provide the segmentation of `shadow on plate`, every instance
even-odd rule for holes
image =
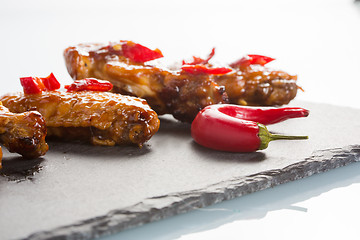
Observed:
[[[46,156],[50,156],[52,152],[59,154],[59,153],[72,155],[77,156],[87,156],[107,158],[116,157],[138,157],[150,153],[152,147],[150,141],[145,143],[141,148],[135,145],[127,145],[105,146],[95,146],[90,143],[77,141],[69,142],[60,141],[55,139],[47,140],[49,145],[49,151]],[[168,117],[162,117],[159,131],[155,134],[152,138],[167,136],[176,136],[177,138],[186,137],[190,137],[190,124],[182,123]]]
[[[89,143],[81,142],[65,142],[50,140],[52,141],[48,141],[49,146],[49,150],[46,156],[50,158],[52,153],[61,154],[65,157],[70,155],[71,156],[90,156],[94,158],[100,157],[104,159],[113,157],[117,157],[121,156],[129,158],[130,157],[136,157],[141,156],[147,154],[152,151],[146,142],[141,148],[137,146],[133,145],[117,146],[94,146]]]
[[[207,148],[204,147],[198,144],[194,141],[191,142],[191,147],[193,151],[197,154],[204,156],[206,160],[209,160],[219,162],[229,161],[230,162],[258,162],[262,161],[266,159],[266,154],[262,152],[243,153],[229,152],[225,152],[214,150]]]
[[[17,156],[15,157],[9,156],[11,157],[4,157],[2,160],[2,169],[0,169],[0,176],[4,177],[5,178],[9,181],[20,182],[28,180],[32,181],[34,180],[34,176],[41,171],[43,167],[43,163],[44,159],[43,158],[31,159],[25,159],[21,157]]]
[[[190,138],[191,136],[191,124],[189,123],[185,123],[178,121],[175,119],[169,116],[161,116],[159,117],[160,121],[160,126],[159,131],[153,136],[155,137],[158,135],[181,138],[183,137]]]

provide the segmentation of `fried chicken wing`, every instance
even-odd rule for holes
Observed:
[[[275,71],[260,65],[252,65],[245,67],[233,67],[231,72],[223,75],[203,74],[191,74],[181,70],[171,71],[158,67],[132,61],[121,52],[122,45],[120,43],[107,45],[99,44],[80,44],[76,46],[67,48],[64,52],[65,61],[69,73],[75,80],[89,77],[93,77],[110,81],[115,86],[113,91],[145,98],[153,109],[159,114],[171,113],[179,120],[191,122],[199,111],[209,105],[219,103],[231,103],[245,105],[281,105],[286,104],[295,97],[298,89],[296,82],[297,77],[281,71]],[[214,56],[214,48],[208,59],[194,58],[194,64],[205,64],[211,67],[208,61]]]
[[[0,103],[0,142],[11,152],[15,152],[20,154],[26,158],[35,158],[44,155],[48,150],[48,146],[45,140],[46,132],[46,127],[44,119],[40,113],[35,111],[22,111],[22,113],[14,113],[10,112],[7,108]]]
[[[276,70],[272,70],[264,66],[258,65],[249,65],[249,66],[238,68],[235,73],[228,74],[214,77],[214,81],[220,85],[224,86],[229,97],[230,103],[242,105],[259,105],[268,106],[288,104],[296,96],[298,87],[296,83],[297,77],[296,75],[291,75],[285,72]]]
[[[156,113],[149,107],[145,100],[133,97],[107,92],[98,92],[88,91],[74,92],[46,91],[39,94],[28,94],[18,93],[6,95],[0,98],[4,105],[14,112],[20,113],[33,109],[37,110],[44,116],[48,130],[48,136],[72,140],[89,140],[96,145],[135,144],[142,146],[143,143],[151,138],[157,131],[159,127],[159,120]]]
[[[74,80],[93,77],[110,81],[114,86],[113,91],[124,94],[145,98],[151,107],[159,114],[164,114],[169,113],[179,120],[184,121],[191,122],[199,111],[206,106],[219,103],[228,103],[228,99],[223,87],[214,82],[209,75],[197,76],[182,73],[179,71],[172,71],[162,68],[132,61],[120,54],[119,48],[121,48],[121,44],[112,44],[108,45],[98,44],[81,44],[76,46],[67,48],[64,53],[67,69]]]

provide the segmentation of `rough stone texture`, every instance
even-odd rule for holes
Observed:
[[[4,154],[3,168],[0,172],[0,211],[1,239],[89,239],[118,232],[124,229],[137,226],[257,191],[339,167],[360,160],[360,132],[353,129],[360,129],[360,125],[354,120],[360,118],[360,110],[310,103],[300,103],[296,105],[309,108],[311,112],[310,118],[292,120],[268,127],[271,131],[292,134],[308,134],[310,139],[306,141],[278,142],[271,143],[266,151],[247,154],[239,154],[218,152],[203,148],[192,141],[189,130],[189,125],[179,123],[170,118],[162,118],[161,129],[148,144],[141,149],[133,147],[94,147],[79,143],[70,143],[50,142],[50,150],[44,158],[28,161],[8,153]]]
[[[291,165],[285,168],[272,170],[244,177],[233,179],[208,186],[202,189],[148,198],[137,204],[124,209],[112,211],[105,215],[90,219],[71,225],[47,231],[36,233],[26,238],[35,240],[38,239],[92,239],[107,234],[115,233],[127,228],[141,225],[150,222],[158,220],[195,209],[208,206],[222,201],[227,200],[284,183],[346,165],[353,162],[360,161],[360,145],[354,145],[343,148],[331,149],[318,151],[312,156],[303,161]]]

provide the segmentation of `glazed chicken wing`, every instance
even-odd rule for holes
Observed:
[[[0,98],[4,105],[14,112],[20,113],[33,109],[37,110],[44,116],[48,130],[48,136],[72,140],[89,140],[96,145],[134,144],[141,146],[146,141],[150,139],[157,131],[159,127],[159,120],[156,113],[149,107],[145,100],[133,97],[107,92],[98,92],[88,91],[74,92],[46,91],[39,94],[28,94],[18,93],[6,95]]]
[[[44,119],[40,113],[35,111],[22,111],[22,113],[14,113],[10,112],[7,108],[0,103],[0,142],[11,152],[15,152],[20,154],[26,158],[35,158],[43,155],[47,152],[48,146],[45,141],[46,131],[46,127]]]
[[[285,72],[277,70],[272,70],[264,66],[258,65],[250,65],[236,69],[236,72],[224,75],[214,77],[214,81],[220,85],[224,86],[229,97],[230,103],[242,105],[254,105],[271,106],[288,104],[293,99],[294,99],[297,93],[298,87],[296,83],[297,77],[296,75],[291,75]]]
[[[233,67],[233,71],[225,75],[197,74],[190,74],[182,70],[173,71],[133,61],[123,55],[121,43],[108,45],[100,44],[81,44],[65,49],[64,55],[68,71],[74,79],[93,77],[110,81],[114,86],[113,91],[145,98],[153,109],[159,114],[171,113],[179,120],[191,122],[199,110],[209,105],[219,103],[231,103],[245,105],[281,105],[286,104],[295,97],[297,92],[296,77],[281,71],[274,71],[260,65],[253,65],[241,68]],[[207,60],[197,58],[193,59],[207,62],[214,54],[214,50]]]
[[[121,44],[110,45],[94,44],[80,44],[80,45],[68,48],[64,51],[64,55],[68,71],[74,80],[92,77],[110,81],[114,86],[113,91],[124,94],[145,98],[151,107],[159,114],[164,114],[169,113],[179,120],[184,121],[191,122],[199,111],[206,106],[213,104],[228,102],[227,96],[224,92],[224,88],[215,83],[209,75],[196,76],[189,74],[180,73],[179,71],[172,71],[161,68],[132,61],[121,54]]]

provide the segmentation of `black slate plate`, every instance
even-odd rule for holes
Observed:
[[[271,143],[266,151],[244,154],[217,152],[202,147],[193,142],[190,135],[190,125],[177,122],[170,117],[161,117],[161,130],[141,149],[134,147],[96,147],[80,143],[50,142],[50,150],[45,157],[29,161],[8,152],[4,153],[3,168],[0,172],[0,227],[0,239],[63,239],[89,239],[146,223],[212,204],[341,166],[360,160],[360,123],[355,119],[360,119],[360,110],[313,103],[297,102],[292,104],[310,109],[311,113],[308,118],[291,120],[268,127],[273,132],[297,135],[309,135],[310,139],[305,141],[280,141]]]

